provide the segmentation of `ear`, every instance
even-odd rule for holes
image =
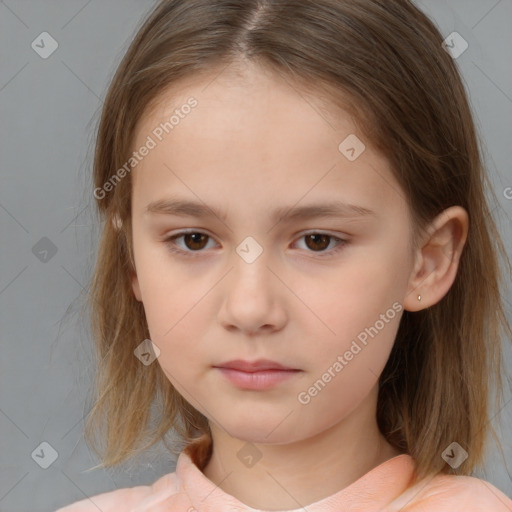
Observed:
[[[134,294],[136,298],[139,302],[142,302],[140,287],[136,272],[135,270],[132,274],[131,280],[132,288]]]
[[[407,294],[404,300],[404,309],[410,311],[417,311],[431,306],[439,302],[447,293],[455,280],[462,251],[467,238],[469,218],[465,209],[459,206],[454,206],[445,210],[435,218],[427,228],[427,234],[416,250],[414,260],[414,267],[409,280]],[[422,300],[417,300],[420,295]]]
[[[140,302],[142,301],[139,282],[137,276],[136,271],[133,271],[131,277],[132,289],[137,300]],[[123,224],[123,222],[118,213],[113,213],[111,220],[113,226],[116,231],[120,230]]]

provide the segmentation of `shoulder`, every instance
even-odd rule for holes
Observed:
[[[170,504],[170,499],[177,496],[176,481],[176,477],[175,473],[170,473],[161,477],[151,485],[139,486],[128,488],[119,489],[89,497],[66,506],[55,511],[56,512],[98,512],[100,509],[102,512],[139,511],[145,510],[145,506],[154,505],[164,502]]]
[[[448,475],[438,475],[423,480],[408,490],[386,508],[385,512],[431,512],[452,512],[460,510],[466,512],[512,512],[512,500],[501,491],[487,481],[475,477]]]
[[[54,512],[97,512],[98,509],[104,512],[113,512],[117,510],[128,510],[149,496],[151,491],[149,486],[138,486],[136,487],[120,489],[95,495],[73,503],[57,510]]]

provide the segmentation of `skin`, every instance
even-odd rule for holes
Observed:
[[[390,354],[403,311],[396,314],[308,404],[299,403],[297,396],[318,380],[366,327],[370,327],[397,301],[405,310],[416,311],[436,303],[447,293],[455,278],[460,254],[467,235],[468,216],[463,208],[451,207],[433,221],[418,247],[411,247],[411,217],[402,192],[383,156],[376,152],[344,112],[325,112],[325,105],[278,76],[248,63],[235,72],[230,68],[187,79],[160,96],[157,107],[146,113],[137,126],[134,148],[140,147],[155,128],[192,95],[199,103],[133,170],[132,210],[135,271],[132,276],[133,294],[143,303],[152,340],[161,352],[157,360],[172,385],[210,421],[214,448],[212,458],[202,472],[219,487],[252,508],[275,510],[298,508],[338,492],[384,461],[400,454],[381,435],[376,422],[378,380]],[[258,391],[237,388],[211,365],[234,359],[256,360],[267,358],[302,371],[271,389]],[[291,222],[270,220],[271,209],[337,200],[373,209],[375,215],[362,218],[317,218]],[[171,196],[198,201],[224,210],[226,218],[174,216],[144,212],[148,203]],[[355,161],[349,161],[337,148],[349,134],[356,134],[367,147]],[[190,227],[208,235],[202,242],[181,237],[173,243],[188,254],[171,253],[164,239]],[[248,235],[254,238],[264,251],[253,263],[247,263],[235,250]],[[247,444],[252,452],[262,456],[254,466],[248,468],[236,453]],[[312,232],[331,235],[324,244],[307,244],[305,235]],[[348,241],[337,253],[336,237]]]

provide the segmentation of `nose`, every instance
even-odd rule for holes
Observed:
[[[223,281],[222,293],[223,299],[219,314],[219,321],[224,328],[231,331],[239,331],[248,335],[253,335],[261,332],[269,333],[282,329],[286,322],[287,316],[285,304],[288,291],[276,274],[276,270],[270,267],[266,252],[264,251],[256,260],[249,263],[237,254],[234,255],[233,262],[234,266]]]

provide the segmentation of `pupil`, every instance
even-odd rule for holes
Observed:
[[[322,240],[327,243],[319,244],[321,245],[320,249],[325,249],[329,244],[329,240],[330,236],[321,234],[312,234],[307,236],[307,244],[310,249],[318,249],[318,246],[314,247],[316,246],[314,245],[318,243],[318,239],[324,239]],[[310,247],[310,241],[313,241],[313,247]]]
[[[206,238],[206,235],[205,235],[201,233],[190,233],[185,236],[191,238],[192,238],[192,243],[193,247],[189,247],[190,249],[194,249],[202,248],[201,245],[200,241],[201,237]],[[195,244],[198,243],[200,247],[194,247],[194,243]],[[194,238],[198,237],[198,240]],[[189,245],[188,243],[187,246]]]

